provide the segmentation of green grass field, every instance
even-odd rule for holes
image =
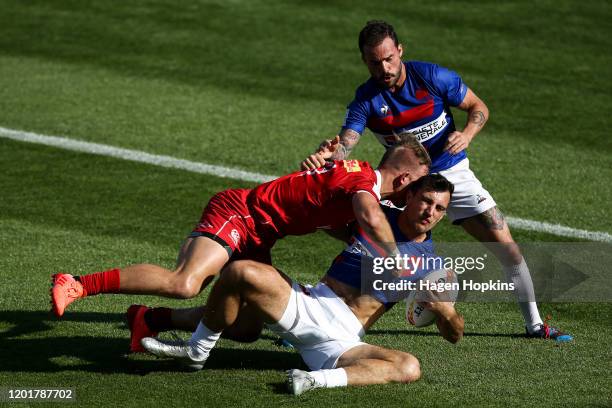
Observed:
[[[355,44],[358,31],[367,19],[384,18],[394,24],[403,42],[406,58],[436,62],[455,69],[489,106],[492,118],[470,148],[471,166],[508,215],[612,234],[612,142],[610,137],[612,4],[603,1],[485,2],[480,4],[464,1],[386,3],[364,2],[162,1],[102,2],[0,0],[0,127],[73,138],[267,174],[289,173],[324,138],[336,134],[355,87],[368,77]],[[131,303],[183,306],[204,304],[206,293],[190,301],[116,295],[92,297],[72,305],[61,322],[49,315],[49,275],[59,270],[80,274],[141,262],[172,266],[179,246],[211,195],[226,188],[253,185],[242,181],[197,174],[19,142],[0,138],[0,351],[0,387],[67,387],[75,389],[79,406],[288,406],[297,400],[284,392],[283,370],[303,365],[297,353],[275,346],[270,333],[249,346],[222,340],[202,373],[182,373],[172,363],[147,356],[125,356],[129,334],[124,322],[124,312]],[[421,360],[424,379],[414,384],[314,391],[296,399],[304,406],[612,406],[611,303],[542,303],[540,312],[553,315],[554,323],[575,336],[575,343],[559,345],[522,338],[522,320],[514,303],[464,304],[457,306],[466,319],[466,337],[456,346],[448,344],[431,328],[411,329],[404,321],[401,308],[392,309],[366,337],[366,342],[411,352]],[[319,278],[342,245],[321,234],[280,241],[273,254],[276,264],[293,278],[311,283]],[[355,158],[377,161],[383,150],[368,134],[354,152]],[[444,222],[434,234],[439,241],[469,241],[463,231]],[[514,230],[516,241],[573,241],[549,234]]]

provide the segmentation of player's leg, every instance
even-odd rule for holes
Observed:
[[[186,254],[183,263],[174,271],[153,264],[141,264],[133,265],[120,269],[115,269],[74,278],[70,275],[64,274],[54,275],[52,294],[53,309],[58,317],[62,315],[66,306],[76,299],[82,297],[105,293],[148,294],[179,298],[190,298],[196,296],[202,289],[221,269],[230,258],[227,249],[218,242],[210,238],[204,236],[189,239],[184,243]]]
[[[338,360],[334,369],[323,369],[307,372],[300,370],[291,370],[287,371],[289,389],[295,396],[314,388],[330,388],[351,385],[359,385],[382,384],[393,382],[404,383],[410,383],[418,380],[421,375],[419,360],[411,354],[396,350],[389,349],[367,344],[361,344],[345,351]]]
[[[190,332],[194,331],[203,313],[203,307],[198,307],[175,309],[164,307],[150,307],[134,304],[129,307],[126,314],[128,326],[130,331],[130,346],[129,351],[133,353],[145,352],[140,342],[143,337],[155,337],[161,332],[172,330],[182,330]],[[188,237],[181,245],[177,258],[175,269],[178,270],[185,262],[187,258],[188,249],[193,239]]]
[[[194,332],[202,319],[204,314],[205,306],[198,307],[175,309],[159,307],[151,308],[147,308],[150,313],[150,317],[145,314],[145,319],[149,327],[156,332],[162,332],[172,330],[177,330],[189,332]],[[235,322],[224,330],[222,337],[228,339],[240,342],[252,342],[258,339],[263,327],[263,322],[260,317],[258,312],[244,303]],[[167,322],[160,324],[155,319],[162,314],[168,314]]]
[[[184,308],[163,308],[165,307],[150,308],[145,315],[148,326],[156,332],[161,332],[171,330],[177,330],[193,332],[196,328],[203,315],[204,306]],[[186,260],[188,245],[186,245],[190,238],[187,239],[180,248],[176,263],[177,269],[184,265]]]
[[[538,329],[542,322],[535,300],[534,288],[529,270],[517,244],[514,242],[507,224],[501,211],[495,206],[475,216],[462,220],[461,225],[467,232],[488,247],[500,262],[506,276],[507,281],[515,283],[515,293],[519,301],[519,305],[528,331],[532,332]]]
[[[272,266],[252,261],[238,261],[232,263],[225,269],[212,289],[207,301],[202,320],[190,340],[190,345],[195,354],[207,357],[222,332],[237,322],[241,311],[246,303],[248,311],[266,322],[276,322],[280,320],[288,302],[291,292],[291,280]]]
[[[543,325],[535,300],[533,285],[529,269],[521,253],[519,246],[515,243],[502,213],[497,207],[493,198],[476,177],[469,167],[469,161],[465,159],[453,167],[440,173],[453,183],[455,188],[447,213],[450,219],[456,224],[460,224],[471,235],[486,245],[493,253],[500,262],[507,281],[514,283],[515,291],[524,320],[528,336],[548,337],[551,332],[547,326]],[[570,336],[558,338],[562,333],[555,329],[551,328],[553,335],[549,337],[569,340]]]
[[[468,233],[480,241],[491,250],[501,263],[507,282],[513,282],[520,309],[528,332],[533,333],[537,331],[543,323],[541,319],[535,299],[535,293],[529,269],[518,246],[514,241],[503,215],[499,209],[495,206],[477,215],[462,220],[461,225]]]
[[[195,297],[219,272],[229,260],[228,251],[223,246],[213,239],[203,236],[190,238],[185,242],[186,252],[183,262],[173,271],[164,268],[156,265],[146,264],[141,264],[129,266],[122,269],[120,284],[120,293],[133,294],[153,294],[168,297],[185,299]]]
[[[204,306],[198,306],[198,307],[174,309],[170,309],[169,324],[165,327],[159,327],[158,331],[177,330],[192,332],[194,331],[202,318],[204,311]],[[151,315],[155,316],[155,311],[163,308],[153,308]]]
[[[379,384],[393,382],[408,383],[413,382],[419,379],[421,375],[419,362],[417,358],[408,353],[367,344],[363,344],[349,350],[342,354],[337,364],[337,368],[342,368],[346,371],[348,379],[348,385],[356,385]]]
[[[481,242],[486,243],[495,243],[494,245],[490,245],[489,248],[503,265],[515,265],[521,262],[522,255],[518,246],[514,241],[503,214],[495,205],[479,214],[461,220],[460,224],[468,233]]]
[[[116,269],[75,278],[67,274],[54,275],[53,281],[52,298],[53,308],[57,316],[61,316],[66,306],[77,298],[100,293],[152,294],[178,298],[190,298],[196,296],[230,258],[234,251],[242,251],[248,249],[249,239],[255,234],[245,198],[250,190],[239,189],[224,191],[213,196],[202,213],[199,223],[183,245],[179,254],[179,264],[174,271],[156,265],[146,264],[133,265],[122,269]]]
[[[190,332],[195,331],[204,313],[204,306],[200,307],[181,309],[172,309],[163,307],[149,308],[143,305],[132,305],[128,310],[127,315],[128,325],[130,329],[130,352],[145,352],[140,342],[143,337],[156,337],[158,333],[170,330],[182,330]],[[222,337],[241,342],[253,342],[259,338],[263,325],[261,320],[251,308],[243,307],[235,323],[223,331]],[[269,249],[261,247],[252,247],[251,250],[237,255],[271,265],[271,255]],[[183,245],[177,259],[177,269],[181,268],[186,262],[188,245]]]
[[[159,356],[173,357],[194,368],[201,368],[222,332],[237,322],[245,303],[250,311],[262,321],[273,322],[280,320],[288,303],[291,292],[291,280],[286,276],[271,266],[252,261],[237,261],[229,264],[215,283],[208,298],[203,317],[197,328],[188,342],[180,344],[173,344],[149,338],[143,339],[143,345],[149,351]]]
[[[205,306],[186,308],[148,307],[144,305],[133,305],[129,308],[141,307],[146,309],[143,318],[150,330],[157,333],[166,331],[175,330],[190,332],[195,331],[204,314]],[[223,337],[232,340],[242,342],[251,342],[257,340],[263,324],[253,310],[249,308],[243,307],[235,323],[224,331]],[[150,335],[141,337],[152,337]]]
[[[196,330],[204,314],[204,306],[188,308],[175,309],[164,307],[148,307],[144,305],[131,305],[127,312],[127,319],[130,332],[130,352],[136,353],[145,351],[141,344],[142,337],[156,337],[159,333],[172,330],[185,331],[191,333]],[[245,304],[240,311],[236,321],[230,326],[224,330],[221,337],[238,342],[254,342],[260,337],[263,326],[263,322],[257,312]]]
[[[500,262],[506,276],[507,281],[514,283],[516,296],[525,322],[528,337],[549,338],[559,341],[571,341],[573,337],[543,323],[537,305],[531,275],[519,247],[514,240],[502,213],[497,207],[492,207],[482,213],[463,220],[461,224],[468,233],[486,245]]]

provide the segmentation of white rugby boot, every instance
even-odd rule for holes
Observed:
[[[315,378],[305,371],[297,369],[294,369],[286,371],[288,384],[287,382],[289,392],[295,395],[299,395],[305,392],[320,386],[316,384]]]
[[[174,359],[186,367],[195,370],[201,370],[206,362],[209,354],[205,355],[196,351],[190,346],[189,342],[181,339],[171,340],[163,340],[151,337],[145,337],[141,339],[141,343],[145,350],[159,357],[169,357]]]

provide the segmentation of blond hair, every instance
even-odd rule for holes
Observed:
[[[410,151],[414,154],[416,161],[413,166],[423,165],[430,167],[432,163],[429,155],[425,148],[418,140],[414,133],[408,131],[404,131],[399,133],[394,133],[398,141],[392,146],[387,149],[380,162],[379,167],[397,167],[401,164],[399,162],[405,160],[405,152]],[[401,165],[405,167],[405,163]]]

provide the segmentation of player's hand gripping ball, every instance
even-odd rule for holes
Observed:
[[[428,326],[434,323],[437,317],[436,313],[425,306],[429,302],[450,302],[454,304],[457,298],[458,292],[458,283],[456,274],[451,270],[442,269],[430,272],[417,282],[417,290],[411,291],[406,300],[406,320],[412,325],[416,327],[423,327]]]

